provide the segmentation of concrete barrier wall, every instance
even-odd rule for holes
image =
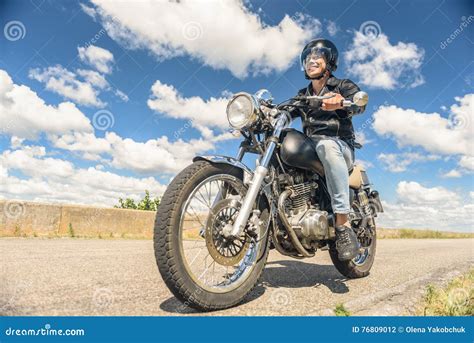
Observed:
[[[74,205],[50,204],[21,201],[10,201],[0,200],[0,237],[16,236],[61,237],[128,238],[144,238],[149,239],[153,237],[153,230],[156,212],[149,211],[108,208]],[[383,229],[379,227],[377,231],[377,238],[474,238],[474,233],[463,233],[443,232],[428,230],[406,229]],[[196,223],[192,223],[189,227],[196,227]],[[198,231],[194,232],[187,231],[197,236]]]
[[[55,237],[59,236],[94,237],[152,238],[155,216],[156,212],[136,210],[92,207],[88,206],[37,203],[33,202],[0,200],[0,236],[40,236]]]

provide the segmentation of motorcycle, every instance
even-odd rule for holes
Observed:
[[[237,156],[196,156],[193,163],[174,177],[163,196],[157,212],[154,231],[154,249],[159,272],[172,293],[187,306],[204,311],[224,309],[240,304],[256,285],[264,269],[269,252],[272,248],[283,255],[298,259],[314,257],[317,250],[327,250],[334,265],[341,274],[348,278],[360,278],[368,275],[374,261],[376,249],[376,227],[374,218],[383,211],[378,192],[372,189],[366,171],[357,163],[349,172],[350,196],[352,207],[349,220],[358,238],[359,248],[358,255],[350,261],[339,261],[335,243],[335,219],[326,185],[323,165],[318,158],[313,140],[298,130],[290,128],[292,110],[306,110],[331,96],[298,96],[275,105],[268,90],[261,90],[252,95],[244,92],[235,94],[229,102],[226,111],[230,126],[243,137]],[[358,92],[349,100],[343,100],[343,107],[365,106],[369,100],[366,92]],[[244,154],[257,154],[256,165],[253,170],[242,162]]]

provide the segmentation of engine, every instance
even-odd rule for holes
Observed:
[[[329,232],[327,212],[319,210],[318,206],[312,203],[317,186],[317,183],[310,181],[286,187],[286,191],[280,196],[286,197],[285,204],[284,214],[290,227],[296,234],[300,240],[302,245],[307,249],[312,248],[312,242],[329,238]]]
[[[287,189],[292,190],[288,199],[290,204],[289,205],[290,212],[296,213],[298,212],[305,211],[308,207],[311,201],[311,196],[313,187],[316,187],[316,184],[311,182],[307,182],[289,186],[288,185]]]

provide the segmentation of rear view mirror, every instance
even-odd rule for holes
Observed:
[[[353,97],[353,103],[356,105],[360,107],[367,105],[369,98],[367,93],[362,91],[358,91]]]
[[[254,95],[257,100],[258,101],[262,100],[268,103],[272,102],[273,101],[273,97],[271,93],[266,89],[259,89]]]

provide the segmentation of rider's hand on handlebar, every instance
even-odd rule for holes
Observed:
[[[344,99],[345,98],[341,95],[337,93],[331,93],[333,92],[325,94],[325,96],[333,95],[333,97],[326,99],[322,100],[322,102],[321,109],[325,111],[332,111],[336,110],[341,109],[343,108],[342,103]]]

